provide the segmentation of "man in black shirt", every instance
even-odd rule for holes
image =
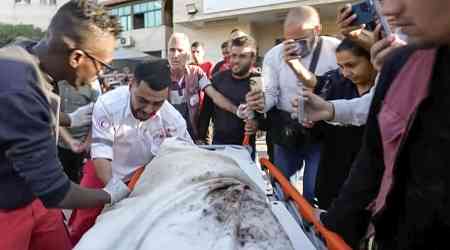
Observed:
[[[245,108],[245,96],[250,90],[250,79],[258,76],[250,71],[256,59],[256,49],[254,40],[247,36],[236,39],[232,41],[230,63],[231,61],[231,69],[226,71],[217,73],[212,79],[212,83],[215,89],[222,94],[237,106],[240,106],[241,110]],[[216,105],[207,97],[205,100],[204,109],[201,115],[200,120],[201,135],[204,140],[211,117],[214,124],[213,144],[231,144],[238,145],[242,144],[245,134],[255,134],[257,125],[255,119],[247,119],[244,121],[235,115],[220,108]],[[253,146],[254,144],[254,138],[251,139]]]

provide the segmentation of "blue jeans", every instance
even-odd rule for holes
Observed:
[[[305,167],[303,181],[303,195],[311,204],[314,202],[315,194],[315,182],[320,159],[320,144],[310,144],[304,147],[301,147],[297,149],[291,149],[275,144],[274,147],[274,152],[275,164],[280,170],[286,178],[290,179],[297,171],[301,170],[304,160],[305,162]]]

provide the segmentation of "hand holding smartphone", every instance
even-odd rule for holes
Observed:
[[[364,0],[356,3],[352,5],[352,12],[357,15],[357,19],[354,22],[355,25],[360,25],[365,24],[367,29],[371,31],[375,30],[376,24],[376,20],[378,20],[382,26],[383,30],[383,36],[388,36],[393,33],[390,27],[386,17],[382,13],[382,9],[381,4],[379,0]]]

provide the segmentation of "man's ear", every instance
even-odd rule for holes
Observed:
[[[84,58],[84,53],[80,50],[75,50],[71,52],[69,56],[69,65],[73,68],[77,68],[82,64],[85,57]]]

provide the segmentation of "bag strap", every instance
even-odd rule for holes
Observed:
[[[313,73],[315,73],[318,63],[319,58],[321,53],[323,41],[322,37],[320,37],[317,46],[314,51],[312,59],[309,67],[309,71]]]

